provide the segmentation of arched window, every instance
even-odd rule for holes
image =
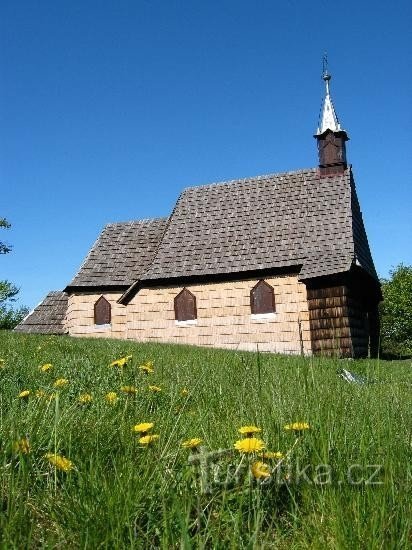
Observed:
[[[109,302],[102,296],[94,303],[94,323],[98,325],[111,324],[111,306]]]
[[[258,314],[275,313],[275,300],[274,291],[273,287],[263,280],[261,280],[251,289],[250,296],[251,314]]]
[[[188,289],[184,288],[174,299],[175,317],[176,321],[182,321],[195,320],[197,319],[196,298]]]

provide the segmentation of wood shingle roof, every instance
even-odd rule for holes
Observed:
[[[257,177],[185,189],[179,198],[169,221],[153,262],[141,277],[141,281],[236,273],[268,269],[301,266],[299,277],[305,279],[349,271],[355,261],[373,277],[377,278],[367,240],[351,171],[349,167],[344,173],[320,177],[318,169],[312,169]]]
[[[52,291],[47,294],[44,300],[17,325],[14,330],[18,332],[46,334],[63,334],[66,332],[65,327],[65,320],[68,304],[68,296],[65,292],[57,291]]]
[[[166,226],[167,218],[155,219],[107,224],[84,261],[77,274],[68,286],[66,290],[89,287],[127,287],[140,278],[143,273],[150,266]]]

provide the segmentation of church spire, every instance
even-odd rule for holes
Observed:
[[[341,127],[336,113],[335,111],[330,93],[330,83],[331,77],[326,68],[322,77],[325,82],[326,86],[326,92],[318,128],[317,131],[317,135],[320,135],[328,129],[336,132],[341,131]]]
[[[349,139],[346,131],[342,129],[334,108],[330,93],[330,84],[331,76],[328,71],[327,66],[327,58],[325,54],[323,61],[323,79],[325,83],[326,91],[318,127],[317,132],[314,136],[318,143],[320,176],[344,172],[347,166],[346,159],[346,149],[345,142]]]

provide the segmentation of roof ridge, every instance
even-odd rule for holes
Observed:
[[[260,175],[228,180],[206,183],[208,184],[201,184],[190,186],[184,188],[181,194],[188,190],[199,188],[202,188],[223,185],[235,184],[264,180],[275,177],[282,177],[301,174],[314,173],[318,173],[318,167],[314,167],[312,168],[301,169],[284,172],[264,174]]]
[[[146,218],[134,220],[123,221],[115,222],[111,222],[107,223],[103,226],[103,230],[108,227],[125,225],[138,224],[146,224],[155,222],[164,221],[168,219],[168,216],[164,216],[162,217],[150,218]]]

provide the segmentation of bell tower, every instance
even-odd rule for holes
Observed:
[[[326,87],[326,91],[317,132],[314,136],[317,139],[320,175],[324,176],[332,174],[342,173],[347,168],[346,153],[346,142],[349,138],[345,130],[342,129],[334,108],[330,93],[330,84],[331,76],[328,72],[326,65],[326,61],[324,58],[324,65],[323,78]]]

